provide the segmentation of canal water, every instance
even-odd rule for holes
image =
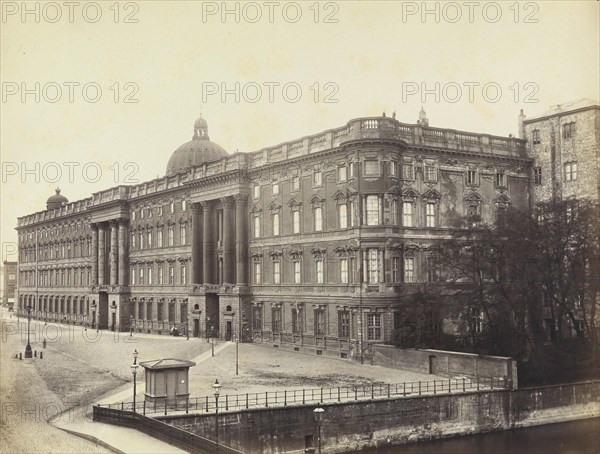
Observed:
[[[364,454],[498,454],[600,454],[600,418],[589,419],[504,431],[474,435],[456,438],[389,447],[374,448],[357,452]]]

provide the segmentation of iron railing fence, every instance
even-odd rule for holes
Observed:
[[[219,396],[218,403],[218,411],[235,411],[250,409],[336,402],[360,401],[387,398],[398,397],[446,394],[507,389],[510,387],[508,379],[500,377],[463,377],[438,380],[405,382],[392,384],[380,384],[345,386],[330,388],[317,388],[260,392]],[[164,399],[160,401],[148,402],[144,401],[136,402],[134,409],[133,402],[123,402],[101,405],[102,408],[123,410],[144,414],[161,414],[165,415],[177,413],[215,413],[216,400],[214,395],[198,397],[189,397],[185,399]]]

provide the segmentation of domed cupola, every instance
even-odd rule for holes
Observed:
[[[180,146],[171,156],[168,163],[166,171],[167,176],[179,173],[179,172],[186,171],[193,167],[206,163],[217,161],[229,155],[220,145],[210,141],[208,133],[208,124],[201,115],[194,123],[194,131],[192,140]]]
[[[64,196],[60,194],[61,190],[57,187],[55,191],[56,193],[47,199],[46,205],[47,209],[50,209],[59,208],[68,203],[68,199]]]

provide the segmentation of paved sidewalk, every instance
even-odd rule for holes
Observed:
[[[95,443],[106,447],[118,453],[128,454],[155,453],[185,453],[185,451],[142,433],[136,430],[109,424],[100,423],[92,421],[92,405],[86,405],[62,414],[50,421],[52,425],[58,428],[87,439]],[[97,400],[97,404],[106,405],[124,401],[129,403],[132,398],[132,384],[128,383],[102,396]],[[208,350],[193,359],[198,365],[212,357],[212,351]],[[215,355],[231,345],[236,345],[232,341],[215,345],[214,349]],[[144,380],[138,380],[137,385],[141,391],[137,398],[143,401]]]

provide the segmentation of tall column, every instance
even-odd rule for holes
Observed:
[[[203,251],[202,244],[203,240],[202,236],[202,209],[200,204],[192,204],[191,208],[192,218],[192,250],[191,273],[191,284],[202,284],[202,267],[203,259],[202,255]]]
[[[239,194],[234,197],[236,208],[236,234],[236,285],[247,285],[247,260],[248,256],[247,251],[247,237],[248,233],[247,228],[247,215],[248,217],[247,203],[248,197],[245,195]]]
[[[97,224],[89,224],[92,230],[91,251],[92,256],[91,267],[91,285],[98,285],[98,228]]]
[[[118,226],[118,221],[114,220],[110,222],[111,231],[110,234],[110,255],[109,253],[110,261],[110,285],[117,285],[118,267],[118,250],[117,246]]]
[[[223,283],[227,284],[231,284],[235,283],[234,271],[235,255],[234,233],[233,216],[234,218],[233,205],[233,201],[230,197],[222,198],[223,212]]]
[[[100,224],[98,228],[98,285],[105,285],[104,275],[105,276],[105,229],[105,224]]]
[[[126,220],[122,219],[119,221],[118,232],[118,285],[123,286],[128,286],[128,258],[129,254],[128,247],[128,232]]]
[[[203,247],[203,271],[204,283],[213,284],[215,283],[214,275],[215,263],[215,255],[214,232],[215,228],[214,223],[214,206],[212,201],[203,202],[203,234],[204,238]]]

